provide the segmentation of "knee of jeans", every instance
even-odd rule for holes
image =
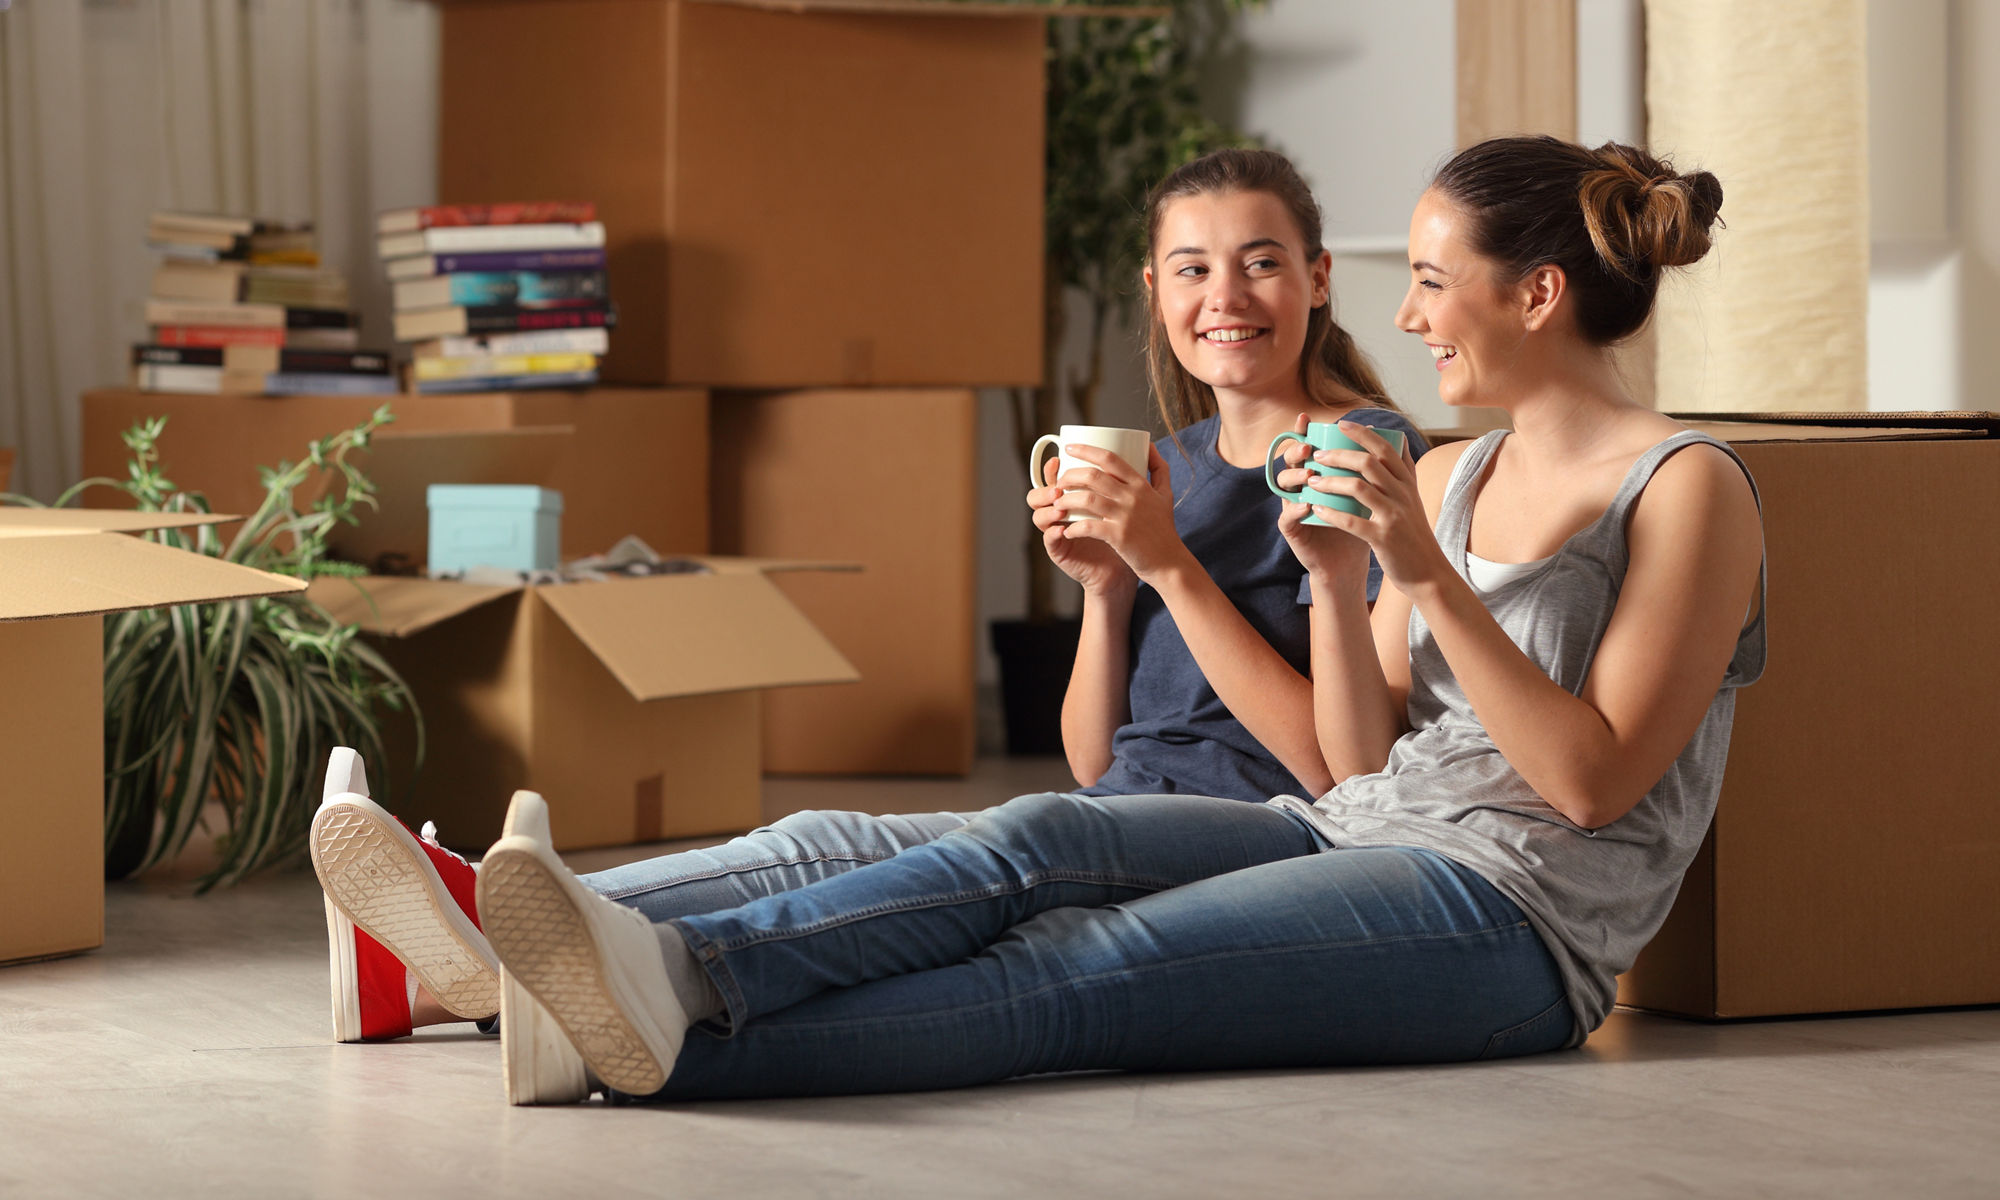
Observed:
[[[1021,796],[979,814],[958,830],[959,834],[972,838],[1012,861],[1019,861],[1025,855],[1036,855],[1047,840],[1051,831],[1075,819],[1079,803],[1073,796],[1051,792]]]

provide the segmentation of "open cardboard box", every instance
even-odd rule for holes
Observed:
[[[1716,822],[1665,925],[1620,984],[1621,1003],[1702,1018],[2000,1003],[2000,824],[1993,819],[2000,802],[2000,623],[1993,616],[2000,575],[2000,414],[1914,413],[1680,415],[1682,419],[1733,444],[1761,488],[1768,565],[1769,666],[1763,680],[1741,692]]]
[[[594,199],[607,230],[608,273],[620,320],[600,372],[606,381],[740,387],[1036,384],[1042,372],[1046,6],[844,0],[453,0],[440,4],[439,196],[445,202],[480,202],[507,196],[578,196]]]
[[[228,515],[0,508],[0,662],[5,662],[10,686],[0,690],[0,759],[9,773],[0,804],[7,835],[0,839],[0,963],[90,950],[103,942],[104,792],[102,614],[138,608],[269,595],[302,590],[302,582],[122,534],[232,521]]]
[[[425,761],[415,780],[404,769],[413,757],[410,732],[401,721],[390,725],[395,806],[412,816],[435,820],[446,844],[478,851],[498,836],[508,798],[516,787],[534,789],[547,797],[556,847],[570,849],[748,830],[761,822],[759,688],[856,680],[857,671],[771,582],[771,572],[839,568],[836,564],[708,558],[709,572],[533,586],[498,586],[414,578],[320,579],[310,595],[336,615],[382,637],[381,650],[414,690],[424,713]]]

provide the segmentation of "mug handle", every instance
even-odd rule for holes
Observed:
[[[1288,430],[1279,434],[1273,439],[1267,452],[1265,466],[1265,477],[1268,489],[1279,496],[1296,503],[1303,503],[1301,492],[1285,492],[1276,483],[1272,468],[1273,460],[1279,449],[1280,445],[1288,439],[1298,441],[1309,446],[1306,438],[1293,431]]]
[[[1042,435],[1031,448],[1028,460],[1028,472],[1031,489],[1048,486],[1041,477],[1043,464],[1042,451],[1045,445],[1053,445],[1060,452],[1060,438],[1056,435]]]

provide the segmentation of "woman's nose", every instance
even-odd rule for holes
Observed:
[[[1401,331],[1413,333],[1422,332],[1425,326],[1417,300],[1414,284],[1406,293],[1395,315],[1394,323]]]
[[[1208,292],[1208,307],[1213,311],[1223,312],[1242,307],[1247,291],[1240,279],[1225,273],[1217,273],[1211,277],[1211,285]]]

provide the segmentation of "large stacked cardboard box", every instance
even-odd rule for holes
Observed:
[[[1042,373],[1044,16],[1033,9],[989,4],[892,4],[828,0],[449,0],[441,5],[439,199],[449,204],[544,196],[593,198],[611,238],[606,249],[620,329],[600,374],[608,382],[738,387],[1033,384]]]
[[[1999,625],[1992,612],[2000,583],[2000,414],[1883,413],[1684,418],[1734,444],[1761,490],[1768,561],[1769,666],[1762,680],[1741,693],[1716,821],[1664,927],[1620,984],[1623,1004],[1700,1017],[1734,1017],[2000,1003],[2000,922],[1992,915],[2000,884],[2000,748]]]
[[[717,552],[765,557],[825,557],[858,562],[859,574],[795,573],[774,578],[780,588],[860,670],[859,685],[772,691],[763,700],[765,767],[772,772],[818,774],[963,775],[974,754],[976,470],[976,398],[970,391],[841,390],[717,394],[713,416],[713,545]],[[912,467],[928,482],[912,485],[904,478]]]
[[[388,403],[396,419],[387,429],[396,433],[567,428],[569,436],[543,478],[516,480],[432,480],[436,482],[530,482],[543,484],[564,494],[563,548],[566,556],[601,553],[626,534],[638,535],[661,554],[703,553],[708,547],[708,397],[701,390],[611,388],[387,397],[297,396],[274,400],[251,397],[173,396],[115,388],[86,392],[82,400],[84,475],[124,478],[126,453],[118,435],[139,420],[158,415],[169,417],[158,443],[165,473],[182,489],[203,491],[218,511],[253,512],[263,496],[256,468],[300,459],[309,441],[358,424],[381,404]]]
[[[8,831],[0,841],[0,963],[66,954],[97,947],[103,941],[104,773],[102,614],[130,609],[282,593],[302,589],[299,581],[121,535],[125,533],[231,520],[207,515],[0,508],[0,661],[5,663],[9,684],[0,690],[0,763],[6,764],[7,784],[0,792],[0,814]]]
[[[976,440],[971,387],[1035,383],[1042,373],[1045,7],[850,0],[449,0],[441,5],[440,199],[455,203],[518,195],[591,195],[603,216],[620,327],[603,379],[715,387],[715,547],[733,553],[846,558],[866,565],[862,576],[787,576],[779,584],[862,669],[860,687],[776,692],[765,700],[766,766],[782,772],[963,774],[971,765],[975,727],[972,475]],[[937,488],[923,505],[885,521],[863,465],[904,453],[919,444],[928,469],[965,486]],[[802,487],[796,454],[828,468]]]

